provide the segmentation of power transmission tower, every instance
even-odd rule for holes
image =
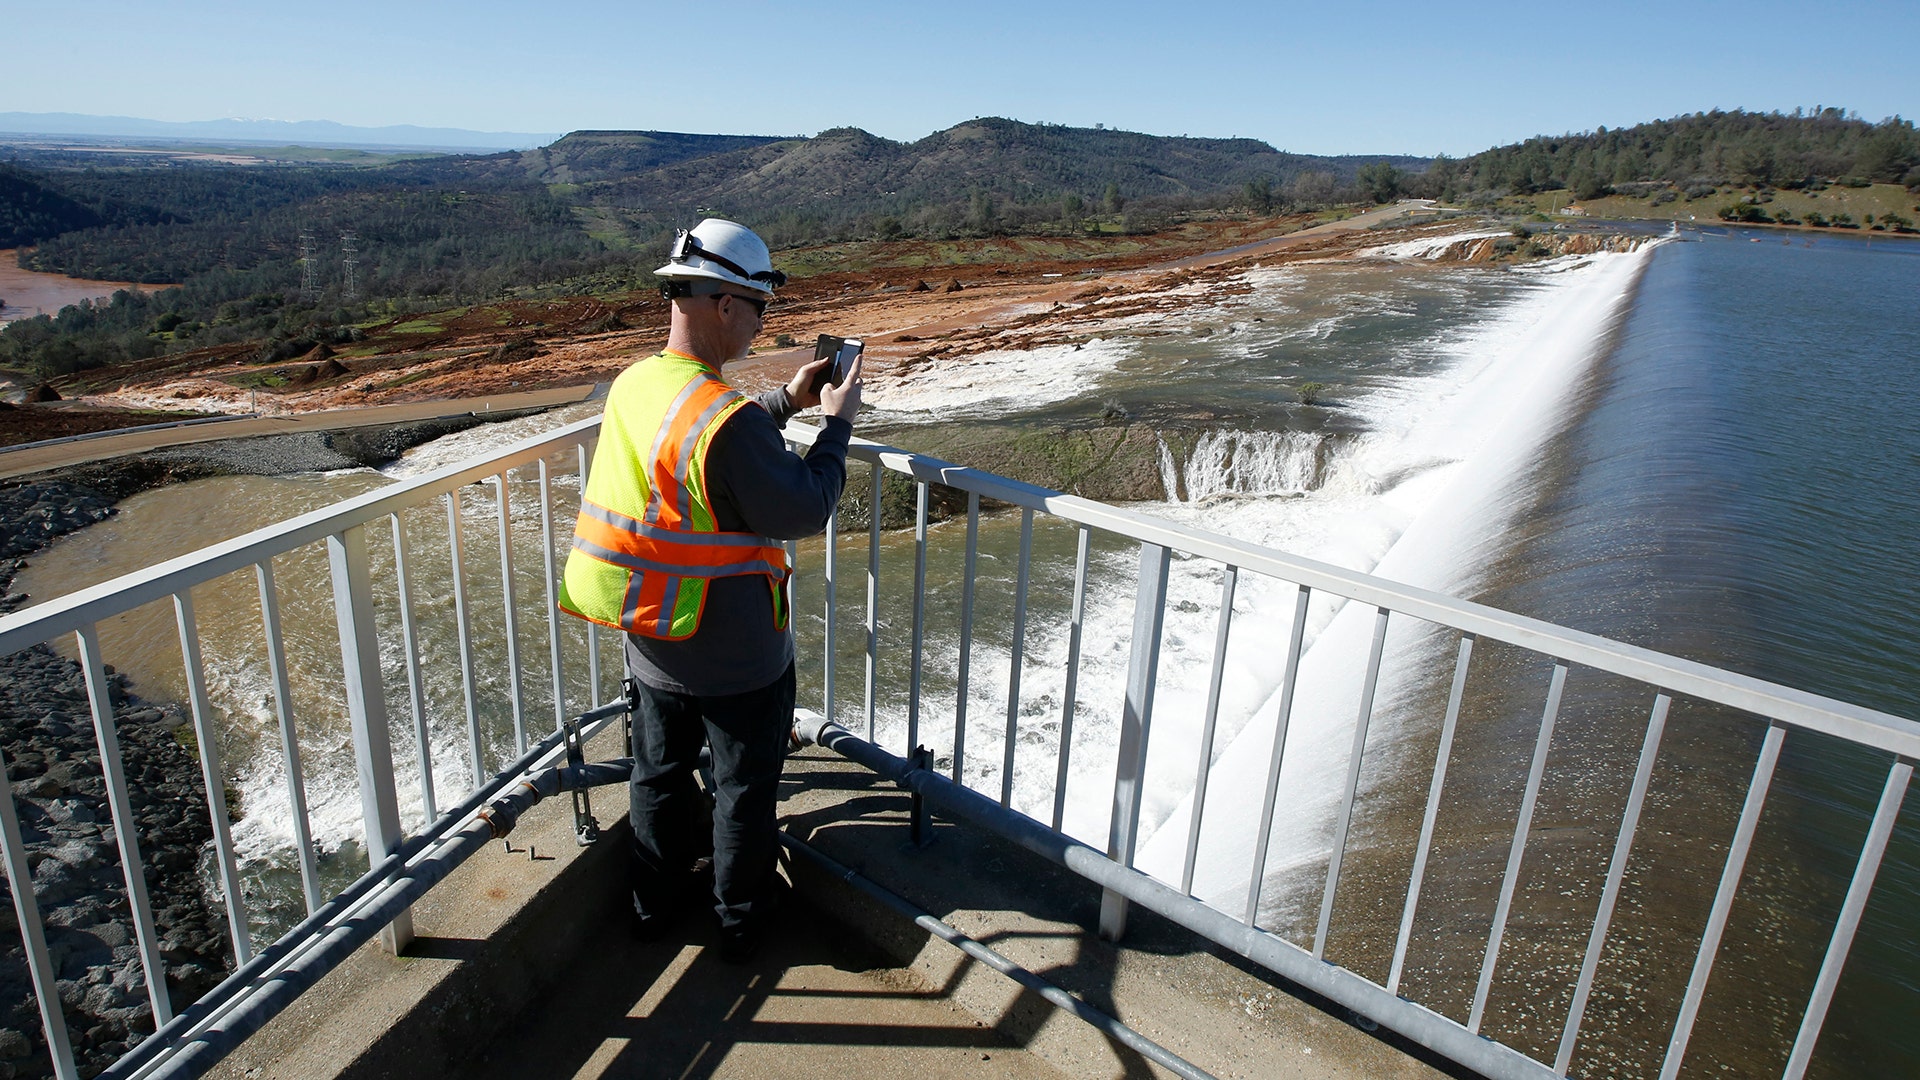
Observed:
[[[350,304],[357,299],[356,272],[357,237],[352,231],[342,232],[340,237],[343,255],[344,275],[344,299]]]
[[[318,290],[317,281],[317,268],[314,252],[315,237],[310,231],[303,231],[300,235],[301,297],[304,302],[311,303],[317,299]]]

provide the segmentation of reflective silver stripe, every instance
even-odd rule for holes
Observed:
[[[673,616],[678,604],[679,591],[687,579],[677,575],[668,577],[663,594],[659,616],[655,621],[655,633],[661,637],[670,637],[673,627]]]
[[[630,577],[623,601],[619,620],[622,627],[628,629],[637,628],[640,594],[644,579],[638,575],[634,575]],[[580,544],[576,539],[576,547]]]
[[[691,492],[687,482],[687,475],[693,452],[707,426],[718,413],[744,396],[730,389],[706,408],[690,426],[676,463],[675,477],[678,500],[677,508],[682,522],[690,519]],[[681,404],[676,401],[676,412]]]
[[[743,532],[697,532],[674,530],[640,521],[589,502],[583,502],[582,513],[611,527],[643,537],[675,543],[696,544],[705,546],[772,547],[779,545],[779,541],[756,534]]]
[[[673,426],[673,421],[687,401],[710,376],[703,372],[691,379],[678,393],[666,411],[647,456],[641,464],[647,479],[648,503],[643,515],[647,521],[657,521],[660,507],[660,494],[653,482],[652,467],[664,449],[666,436]]]
[[[602,561],[628,569],[691,578],[712,578],[763,573],[782,580],[785,576],[785,569],[764,559],[752,559],[740,562],[711,566],[693,566],[660,562],[609,550],[576,536],[573,543],[574,549]]]

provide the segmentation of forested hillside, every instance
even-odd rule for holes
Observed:
[[[0,248],[10,248],[33,243],[36,239],[94,227],[105,223],[99,215],[71,198],[56,192],[28,173],[0,165]]]
[[[1920,137],[1912,122],[1896,117],[1877,123],[1866,122],[1835,107],[1791,114],[1712,111],[1652,122],[1624,129],[1554,137],[1538,137],[1457,160],[1437,159],[1423,185],[1444,199],[1468,198],[1476,194],[1522,194],[1564,187],[1582,199],[1596,198],[1617,184],[1664,182],[1677,186],[1753,185],[1802,186],[1810,182],[1845,182],[1851,179],[1920,187]]]

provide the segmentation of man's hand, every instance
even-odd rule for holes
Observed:
[[[830,385],[823,388],[817,398],[824,415],[836,416],[852,423],[861,403],[862,393],[862,373],[864,358],[863,354],[855,357],[843,382],[837,386]],[[817,363],[802,368],[800,375],[805,377],[810,367],[817,367]]]
[[[786,387],[788,395],[796,411],[805,409],[821,403],[821,396],[812,390],[815,378],[824,368],[833,362],[834,357],[830,355],[822,358],[817,358],[801,366]]]

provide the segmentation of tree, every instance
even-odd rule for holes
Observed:
[[[976,230],[984,233],[993,231],[996,217],[994,202],[992,196],[985,191],[975,190],[971,197],[968,221],[970,226]]]
[[[1357,184],[1372,197],[1376,203],[1383,204],[1393,200],[1400,191],[1405,177],[1397,168],[1386,162],[1374,162],[1360,167],[1357,176]]]
[[[1267,178],[1264,177],[1248,181],[1245,186],[1245,196],[1247,204],[1252,211],[1262,214],[1270,212],[1273,202],[1271,181]]]
[[[1337,181],[1333,173],[1322,171],[1307,171],[1296,176],[1290,185],[1291,201],[1306,206],[1325,206],[1331,201],[1337,188]]]
[[[1121,194],[1116,182],[1109,182],[1106,186],[1102,200],[1104,211],[1109,214],[1117,214],[1125,207],[1125,201]]]
[[[1568,186],[1572,191],[1576,199],[1583,200],[1597,199],[1608,193],[1609,186],[1590,170],[1578,169],[1568,179]]]

